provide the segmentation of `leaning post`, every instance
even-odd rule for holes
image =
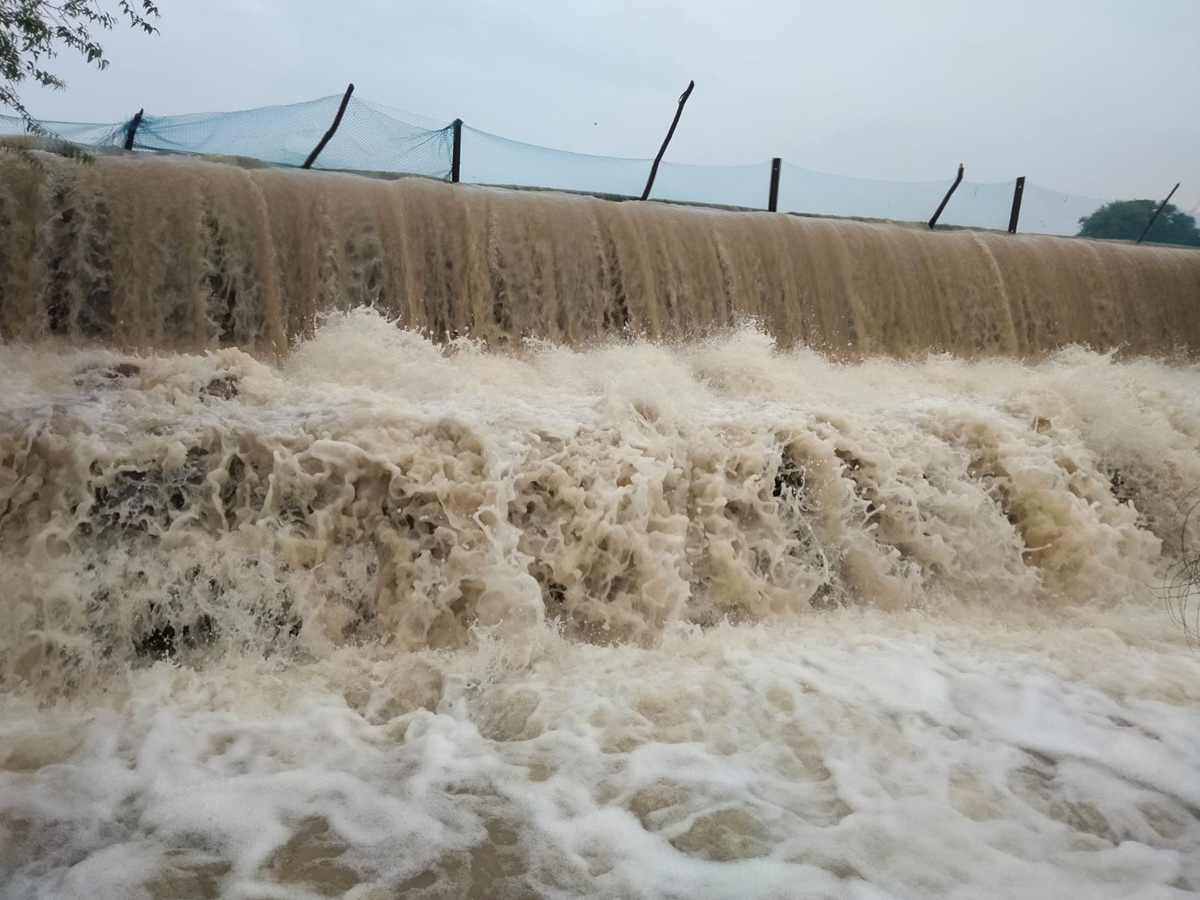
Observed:
[[[931,230],[933,229],[949,200],[963,179],[964,171],[964,167],[961,163],[958,168],[957,177],[949,189],[930,220],[928,225]]]
[[[1167,196],[1157,208],[1136,243],[1141,244],[1159,215],[1168,203],[1181,184],[1177,183]]]
[[[320,141],[310,154],[302,165],[302,169],[309,169],[338,129],[354,89],[353,82],[348,87],[342,99],[332,124]]]
[[[674,118],[661,147],[653,162],[647,183],[640,199],[644,201],[648,199],[661,161],[672,138],[681,116],[685,104],[692,92],[695,84],[693,79],[679,99],[678,106]]]

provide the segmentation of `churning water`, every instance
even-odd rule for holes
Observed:
[[[12,340],[0,353],[0,893],[7,898],[844,897],[1183,897],[1200,891],[1200,666],[1178,618],[1200,599],[1165,589],[1173,566],[1200,550],[1185,498],[1200,482],[1200,368],[1191,363],[1038,344],[1038,359],[871,356],[890,333],[884,325],[844,363],[801,346],[806,334],[783,325],[784,301],[756,327],[704,319],[706,338],[587,340],[605,326],[524,328],[435,342],[372,311],[334,313],[315,330],[276,323],[280,335],[308,333],[287,354],[259,356],[231,346],[190,354],[169,347],[210,343],[208,305],[152,324],[121,306],[137,274],[189,284],[210,304],[217,265],[201,253],[190,271],[149,266],[171,242],[136,249],[66,252],[62,219],[17,218],[33,233],[21,294],[10,266],[0,316]],[[1145,249],[1145,309],[1174,310],[1137,339],[1145,352],[1195,347],[1197,309],[1161,297],[1197,264],[1183,251]],[[125,222],[142,200],[95,189],[90,213]],[[663,210],[644,215],[696,219],[677,239],[731,214]],[[316,281],[278,293],[317,314]],[[161,169],[216,180],[215,168],[171,162]],[[1087,250],[1116,270],[1133,248]],[[242,281],[225,324],[253,308]],[[410,256],[428,238],[395,221]],[[895,228],[917,259],[927,235]],[[537,272],[542,244],[532,236],[523,264]],[[841,229],[891,237],[886,227],[841,222]],[[430,320],[377,304],[442,338]],[[104,160],[68,178],[109,178]],[[549,197],[548,210],[600,202]],[[252,245],[225,237],[224,260]],[[1175,344],[1149,335],[1180,322]],[[487,200],[537,210],[540,199]],[[647,294],[625,284],[629,311]],[[544,259],[561,268],[567,242]],[[760,278],[791,283],[771,264]],[[957,349],[930,331],[925,344]]]

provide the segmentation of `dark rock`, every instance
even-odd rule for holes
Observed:
[[[135,651],[137,656],[157,661],[172,658],[176,655],[178,649],[185,648],[194,649],[198,647],[211,646],[216,639],[217,629],[214,621],[209,615],[201,615],[192,624],[184,624],[178,629],[170,622],[150,628],[135,640]]]
[[[240,392],[237,378],[234,374],[212,379],[203,390],[202,394],[225,400],[229,400],[238,396]]]
[[[131,378],[140,375],[141,371],[140,366],[131,362],[123,362],[106,367],[88,368],[78,373],[75,377],[75,383],[80,386],[101,387],[112,385],[119,380]]]
[[[774,497],[781,497],[786,492],[793,495],[803,494],[805,487],[805,474],[804,469],[796,465],[790,454],[784,453],[774,481],[772,493]]]

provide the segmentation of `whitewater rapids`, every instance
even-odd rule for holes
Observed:
[[[1188,494],[1200,484],[1200,366],[1066,349],[1034,365],[1007,359],[834,362],[804,349],[782,351],[754,327],[675,345],[622,340],[574,349],[533,341],[500,353],[463,339],[440,346],[365,311],[334,316],[278,363],[231,350],[133,355],[48,342],[0,346],[0,895],[19,898],[827,897],[833,898],[1184,897],[1200,892],[1200,655],[1187,643],[1198,599],[1174,575],[1200,548],[1187,524]]]

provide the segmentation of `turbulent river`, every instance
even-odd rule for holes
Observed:
[[[752,327],[680,345],[620,341],[577,350],[537,343],[499,354],[468,342],[438,345],[366,312],[336,316],[276,365],[231,349],[190,356],[10,345],[1,353],[0,492],[2,723],[0,730],[0,870],[7,897],[998,897],[1174,897],[1200,890],[1200,658],[1186,643],[1187,594],[1171,587],[1191,487],[1200,484],[1200,373],[1192,366],[1065,350],[1034,366],[1008,360],[833,363],[809,350],[781,351]]]
[[[87,168],[0,158],[0,557],[0,896],[14,900],[528,898],[1180,898],[1200,893],[1200,652],[1196,647],[1200,526],[1188,513],[1200,494],[1200,253],[1002,235],[932,234],[886,225],[824,222],[321,176],[166,161],[98,161]]]

